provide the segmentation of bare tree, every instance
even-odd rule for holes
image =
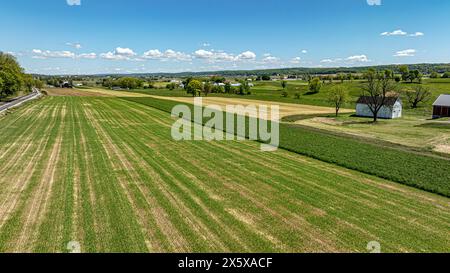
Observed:
[[[412,108],[417,108],[419,104],[420,103],[429,101],[431,97],[431,92],[428,88],[421,86],[414,86],[412,90],[408,90],[404,92],[405,96],[407,99],[409,103]]]
[[[388,70],[382,72],[378,72],[372,69],[365,73],[366,81],[362,88],[363,92],[362,92],[368,106],[373,115],[373,121],[377,122],[378,118],[378,114],[382,107],[387,104],[387,100],[389,93],[394,91],[397,88],[393,82],[393,75],[392,71]]]

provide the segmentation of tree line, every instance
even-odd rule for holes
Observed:
[[[190,93],[193,97],[202,95],[207,96],[211,93],[223,93],[228,94],[247,95],[251,95],[251,86],[247,80],[239,80],[239,86],[234,86],[228,81],[223,77],[214,76],[208,79],[197,79],[190,77],[184,80],[183,83],[184,88],[189,95]]]
[[[20,91],[24,90],[31,92],[33,87],[42,87],[42,84],[39,80],[35,79],[30,75],[24,73],[24,69],[20,65],[14,56],[1,52],[0,53],[0,99],[3,98],[15,95]]]

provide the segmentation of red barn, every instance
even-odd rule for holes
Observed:
[[[439,118],[446,117],[450,117],[450,95],[440,95],[437,100],[433,103],[433,118]]]

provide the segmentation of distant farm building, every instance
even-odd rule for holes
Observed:
[[[402,100],[398,97],[386,97],[384,104],[379,111],[377,117],[385,119],[391,119],[400,118],[402,115]],[[363,96],[358,99],[356,107],[356,115],[362,117],[373,117],[374,115],[370,109],[369,105],[374,104],[373,98],[369,96]],[[375,104],[380,105],[381,103],[381,98],[378,98],[379,101]]]
[[[433,118],[439,118],[446,117],[450,117],[450,95],[440,95],[437,100],[433,103]]]
[[[60,86],[62,88],[73,88],[72,84],[70,82],[66,81],[65,81],[61,83]]]

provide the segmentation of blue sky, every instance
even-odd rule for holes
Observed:
[[[437,0],[233,0],[47,0],[16,0],[3,2],[0,11],[0,50],[16,55],[28,72],[48,74],[142,73],[147,72],[170,72],[238,69],[256,69],[286,67],[315,67],[360,66],[384,64],[429,62],[450,62],[450,36],[446,31],[450,23],[450,1]]]

